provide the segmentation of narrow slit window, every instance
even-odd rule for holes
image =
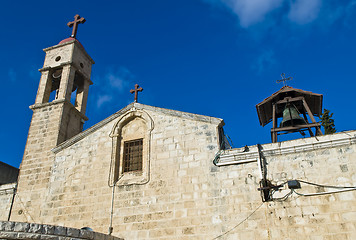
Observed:
[[[124,144],[124,151],[123,168],[123,172],[140,171],[142,171],[142,166],[143,146],[143,139],[138,139],[130,141],[125,141]]]

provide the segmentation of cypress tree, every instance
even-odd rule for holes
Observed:
[[[326,109],[324,109],[321,119],[321,124],[324,128],[325,135],[330,134],[332,134],[336,132],[335,126],[334,123],[334,119],[332,119],[333,113],[330,113],[330,111]]]

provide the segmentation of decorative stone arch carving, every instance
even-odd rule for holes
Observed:
[[[150,156],[151,134],[154,127],[154,124],[152,119],[146,111],[135,109],[132,110],[123,115],[113,127],[110,136],[112,139],[112,149],[111,164],[110,177],[109,181],[110,185],[121,185],[144,184],[148,182],[150,178]],[[143,139],[142,160],[142,171],[126,172],[123,171],[123,145],[125,141],[136,139]],[[136,126],[140,126],[140,131],[134,131]]]

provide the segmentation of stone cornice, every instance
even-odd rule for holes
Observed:
[[[88,119],[89,118],[82,113],[77,110],[73,105],[73,104],[68,101],[64,99],[60,99],[58,100],[54,100],[51,102],[44,103],[38,104],[34,104],[28,107],[32,110],[34,110],[45,107],[52,106],[60,104],[65,104],[71,106],[75,113],[80,116],[83,120],[87,121]]]
[[[94,83],[91,80],[89,75],[82,70],[81,69],[77,64],[72,61],[66,61],[68,62],[64,62],[59,65],[55,67],[52,67],[48,66],[37,70],[40,72],[48,71],[52,69],[57,69],[55,68],[62,67],[68,65],[72,65],[70,66],[74,67],[75,71],[77,71],[83,75],[85,80],[90,82],[88,83],[91,85]]]
[[[328,135],[306,138],[299,139],[282,142],[266,144],[262,145],[262,152],[265,157],[273,157],[273,156],[310,151],[323,149],[347,145],[356,144],[356,131],[354,130],[352,131],[344,132]],[[257,145],[249,146],[249,152],[243,152],[245,148],[226,150],[222,152],[216,165],[219,166],[224,166],[228,165],[248,163],[257,161],[259,156]]]

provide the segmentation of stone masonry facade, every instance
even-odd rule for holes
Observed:
[[[32,107],[33,115],[18,179],[16,195],[13,195],[15,184],[0,186],[0,224],[0,239],[169,239],[184,239],[267,240],[271,239],[302,240],[315,240],[356,239],[356,134],[356,130],[334,134],[227,150],[221,149],[223,119],[159,108],[137,103],[129,105],[83,132],[82,127],[87,118],[85,112],[90,80],[91,66],[94,62],[76,39],[67,39],[55,46],[45,49],[46,56],[35,103]],[[140,152],[142,167],[133,171],[123,171],[124,145],[133,141],[142,142]],[[260,180],[265,176],[269,183],[262,194]],[[96,233],[79,230],[84,227],[91,227]],[[295,183],[297,189],[291,190],[288,183]],[[55,90],[55,100],[49,99]],[[74,103],[71,97],[76,90]]]
[[[30,223],[16,222],[8,222],[0,221],[0,239],[8,240],[15,239],[23,239],[28,240],[33,239],[54,240],[52,239],[61,240],[69,240],[67,239],[76,240],[120,240],[120,238],[115,237],[95,232],[89,230],[70,228],[66,227],[49,225],[43,224]]]
[[[0,185],[0,221],[4,221],[8,220],[9,212],[9,211],[11,207],[12,200],[14,196],[15,186],[16,188],[16,183],[9,183],[11,184],[6,184]]]
[[[258,151],[256,146],[249,146],[249,153],[239,149],[219,151],[218,130],[224,123],[220,119],[158,108],[136,103],[128,106],[89,129],[52,149],[48,155],[50,165],[47,182],[40,196],[35,196],[19,191],[18,196],[24,203],[15,205],[11,220],[23,222],[35,222],[79,228],[88,226],[99,232],[107,233],[110,224],[112,193],[112,170],[117,160],[113,156],[113,139],[110,135],[120,119],[134,112],[143,112],[149,116],[153,125],[149,141],[149,180],[142,182],[117,182],[115,188],[112,220],[113,235],[126,239],[215,239],[297,239],[323,240],[328,239],[356,239],[356,192],[352,191],[312,196],[299,196],[294,193],[285,200],[262,202],[259,187]],[[356,185],[356,131],[262,145],[262,151],[267,163],[267,178],[275,185],[296,179],[320,184],[351,187]],[[303,184],[302,188],[295,191],[303,194],[326,192],[330,189]],[[273,195],[277,199],[287,194],[290,190],[285,185]],[[221,153],[216,165],[212,164],[217,153]]]

